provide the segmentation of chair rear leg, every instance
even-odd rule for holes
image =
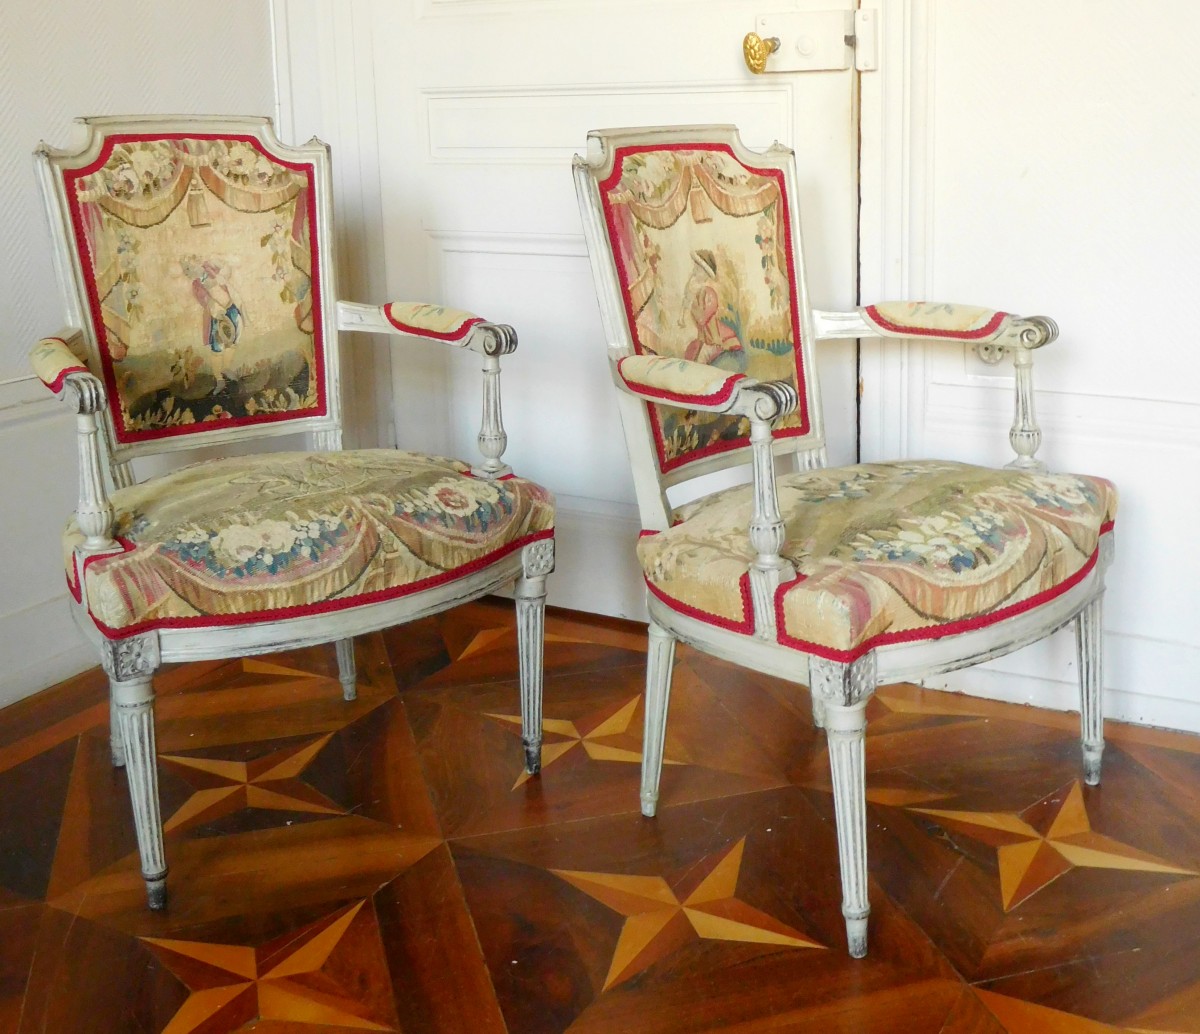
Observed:
[[[642,814],[651,818],[656,812],[664,749],[670,690],[676,641],[672,634],[651,619],[648,627],[649,639],[646,675],[644,730],[642,756],[640,801]]]
[[[526,770],[530,775],[540,773],[543,724],[544,619],[546,595],[546,575],[554,569],[554,540],[542,540],[525,547],[523,554],[523,575],[517,580],[515,588],[523,744]]]
[[[343,689],[343,696],[345,701],[354,701],[357,697],[357,673],[353,637],[336,641],[335,645],[339,672],[339,680]]]
[[[1100,781],[1102,756],[1104,749],[1102,702],[1101,698],[1103,677],[1102,660],[1102,596],[1098,595],[1080,612],[1075,621],[1075,629],[1079,675],[1082,752],[1085,782],[1089,785],[1098,785]]]
[[[111,705],[123,753],[138,846],[141,872],[146,885],[149,908],[159,911],[167,906],[166,878],[167,874],[158,789],[156,743],[154,723],[154,693],[152,681],[159,664],[158,642],[155,634],[111,642],[103,657],[105,670],[109,676]]]
[[[810,661],[812,691],[823,703],[832,779],[843,900],[842,909],[846,924],[849,955],[861,959],[867,952],[867,929],[870,909],[867,890],[867,865],[865,763],[866,704],[875,687],[876,666],[874,653],[870,653],[847,665],[815,658]]]

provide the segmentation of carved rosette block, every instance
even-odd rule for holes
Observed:
[[[531,543],[522,552],[523,576],[517,581],[515,589],[522,727],[526,771],[534,775],[540,771],[543,734],[543,709],[544,623],[546,589],[545,578],[554,569],[554,543],[552,538]]]
[[[817,658],[810,658],[810,677],[812,694],[823,703],[833,788],[843,897],[842,910],[846,923],[849,954],[855,958],[865,957],[867,948],[867,926],[870,909],[867,891],[866,805],[865,788],[865,706],[876,688],[877,666],[873,651],[850,663],[840,663]]]
[[[661,774],[669,700],[675,650],[675,638],[666,630],[651,620],[648,627],[649,637],[647,663],[640,799],[642,815],[652,818],[656,812]]]

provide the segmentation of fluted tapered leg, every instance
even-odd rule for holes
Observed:
[[[854,705],[826,704],[826,727],[833,787],[843,899],[842,909],[846,922],[849,953],[854,958],[864,957],[867,949],[867,925],[870,910],[867,891],[866,809],[865,787],[865,701]]]
[[[113,767],[125,767],[125,749],[121,731],[116,703],[110,689],[110,750]]]
[[[663,757],[675,647],[675,637],[652,620],[649,624],[649,638],[646,675],[645,708],[640,797],[642,814],[651,818],[656,812]]]
[[[1103,678],[1102,659],[1102,596],[1097,596],[1080,612],[1075,622],[1077,653],[1079,673],[1082,751],[1085,781],[1089,785],[1097,785],[1100,781],[1102,756],[1104,748],[1102,702],[1101,698]]]
[[[534,775],[540,771],[541,759],[543,711],[544,620],[546,589],[544,576],[523,577],[517,581],[515,593],[518,641],[522,728],[526,772]]]
[[[110,678],[110,688],[124,749],[125,763],[141,865],[141,872],[146,884],[149,907],[158,910],[166,907],[166,866],[158,792],[152,678],[148,675],[121,681]]]
[[[849,954],[856,959],[866,956],[868,917],[865,773],[865,707],[876,686],[877,665],[874,653],[869,653],[848,664],[817,658],[810,658],[810,687],[815,701],[819,699],[823,706],[831,769],[843,899],[842,909],[846,924]]]
[[[339,671],[339,680],[342,686],[344,700],[349,701],[355,700],[357,696],[357,675],[354,642],[354,638],[348,638],[337,641],[335,645]]]

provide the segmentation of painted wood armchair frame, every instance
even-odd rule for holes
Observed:
[[[952,634],[884,643],[848,660],[836,660],[783,643],[777,633],[777,589],[797,575],[791,562],[780,553],[785,536],[777,488],[776,459],[789,456],[799,472],[825,468],[826,451],[812,349],[815,340],[842,338],[925,338],[973,344],[987,362],[1010,356],[1016,368],[1016,406],[1010,440],[1017,455],[1010,468],[1044,471],[1035,455],[1041,438],[1034,414],[1031,372],[1033,351],[1055,339],[1058,327],[1045,317],[1022,318],[990,310],[892,302],[841,314],[811,309],[804,280],[799,220],[794,205],[790,211],[791,260],[794,264],[792,305],[798,310],[799,356],[804,383],[800,391],[790,380],[760,381],[682,358],[640,353],[631,328],[635,312],[625,290],[614,244],[621,226],[605,207],[605,197],[630,197],[615,168],[620,155],[658,154],[696,147],[725,150],[746,167],[780,177],[787,197],[796,198],[792,151],[777,144],[762,154],[744,149],[733,126],[696,126],[592,131],[586,156],[574,158],[575,182],[634,481],[644,535],[668,531],[681,513],[668,499],[667,489],[696,476],[750,462],[754,500],[747,534],[755,555],[747,568],[753,628],[737,632],[648,593],[650,619],[641,795],[642,814],[653,817],[657,808],[675,643],[682,642],[740,665],[810,687],[815,726],[826,729],[830,757],[848,946],[854,957],[866,955],[868,918],[864,744],[866,704],[878,684],[931,676],[1003,656],[1072,623],[1077,639],[1084,772],[1087,784],[1098,784],[1103,746],[1101,706],[1101,609],[1105,571],[1112,558],[1112,533],[1101,534],[1093,564],[1068,590],[1002,620]],[[750,423],[745,445],[695,459],[674,470],[664,459],[654,405],[739,416]],[[808,429],[781,437],[774,428],[800,405],[807,409]],[[685,394],[671,389],[672,377],[692,385]],[[958,313],[953,325],[938,315],[951,309]]]
[[[412,337],[476,352],[483,358],[483,414],[479,442],[482,459],[470,469],[474,477],[495,483],[512,473],[501,458],[507,443],[501,418],[499,385],[500,357],[515,351],[517,340],[513,328],[454,311],[449,331],[441,308],[406,302],[374,307],[337,300],[330,217],[331,173],[328,147],[315,139],[300,147],[282,145],[266,118],[213,118],[160,116],[85,119],[89,137],[80,151],[57,151],[43,144],[35,154],[54,237],[56,268],[66,302],[68,327],[35,348],[33,365],[47,385],[70,401],[77,414],[80,495],[75,518],[83,540],[75,548],[76,571],[91,559],[121,552],[123,545],[114,538],[113,492],[135,485],[131,461],[140,456],[304,431],[314,452],[340,452],[342,431],[337,332],[354,331]],[[213,423],[197,443],[182,435],[139,440],[118,433],[112,387],[103,381],[100,332],[89,299],[65,176],[71,171],[94,166],[112,139],[158,137],[181,140],[234,138],[247,141],[269,158],[305,169],[311,176],[314,267],[311,272],[323,335],[324,411],[294,420]],[[99,628],[89,608],[85,589],[73,608],[77,624],[97,649],[111,686],[111,745],[113,764],[126,767],[144,880],[151,909],[165,908],[167,871],[157,785],[153,677],[162,663],[241,657],[334,642],[344,699],[356,698],[356,674],[353,637],[436,614],[515,582],[523,740],[527,771],[540,771],[542,671],[545,582],[555,563],[551,527],[427,586],[397,595],[367,594],[362,601],[236,623],[168,622],[128,636]]]

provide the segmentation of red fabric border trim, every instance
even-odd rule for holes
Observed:
[[[754,634],[753,606],[751,597],[749,573],[748,571],[738,579],[743,608],[743,619],[739,621],[715,615],[676,600],[668,596],[647,578],[646,583],[648,590],[663,603],[677,612],[717,627],[748,635]],[[641,536],[657,534],[657,532],[643,532]]]
[[[867,305],[865,310],[873,321],[886,330],[910,337],[925,336],[961,340],[975,340],[990,336],[1010,313],[997,311],[991,320],[982,328],[971,331],[947,331],[897,324],[882,317],[875,305]]]
[[[632,388],[639,394],[676,402],[709,405],[723,403],[731,397],[738,381],[747,379],[745,374],[733,374],[728,377],[719,390],[708,395],[687,395],[647,386],[626,377],[621,369],[622,364],[631,356],[627,356],[617,361],[617,368],[623,382]]]
[[[787,590],[805,580],[804,574],[778,587],[775,598],[777,641],[781,645],[836,662],[850,663],[877,647],[894,643],[936,639],[985,627],[1036,608],[1060,596],[1081,582],[1098,563],[1098,547],[1077,572],[1057,585],[1028,599],[986,615],[932,627],[879,634],[865,641],[853,650],[838,650],[786,635],[783,631],[782,597]],[[709,613],[674,599],[646,580],[649,591],[672,610],[712,625],[745,634],[754,634],[753,612],[748,572],[738,580],[743,600],[743,613],[750,617],[739,623]],[[1107,521],[1100,526],[1100,535],[1112,532],[1115,522]],[[659,533],[651,531],[642,531],[639,538]]]
[[[88,607],[89,616],[100,632],[108,639],[118,640],[159,628],[211,628],[258,624],[268,621],[338,612],[414,594],[452,581],[485,568],[530,543],[554,538],[554,528],[525,536],[453,570],[405,585],[363,594],[344,599],[322,601],[315,603],[235,615],[215,615],[169,618],[118,628],[113,628],[97,620]],[[115,554],[109,553],[86,557],[83,576],[90,562]],[[118,539],[126,553],[136,547],[128,540]],[[80,587],[81,599],[85,588],[81,578]]]
[[[391,313],[391,307],[393,303],[387,303],[380,308],[385,317],[393,326],[407,334],[446,341],[459,341],[465,338],[475,325],[485,322],[482,317],[474,317],[465,321],[456,331],[442,332],[433,331],[407,324],[394,318]]]
[[[311,272],[310,287],[313,304],[314,375],[317,379],[317,403],[313,408],[299,411],[213,421],[211,425],[184,425],[143,432],[128,432],[122,421],[111,357],[107,353],[107,340],[101,314],[101,303],[89,261],[80,263],[86,290],[95,341],[102,355],[102,371],[117,441],[124,444],[190,435],[200,436],[223,427],[255,425],[284,421],[314,419],[328,414],[326,387],[315,188],[315,166],[311,163],[290,162],[268,153],[255,137],[233,134],[180,133],[144,134],[130,133],[108,136],[98,156],[89,166],[62,172],[76,248],[82,260],[87,253],[87,239],[84,230],[75,185],[78,180],[102,167],[118,143],[152,140],[235,140],[246,143],[277,164],[306,174],[309,186],[306,193],[310,232]]]
[[[58,373],[53,382],[48,382],[39,377],[42,383],[56,395],[60,393],[68,375],[74,373],[86,373],[90,372],[84,365],[77,365],[66,367]],[[62,338],[56,337],[41,339],[57,341],[66,346],[66,342]]]
[[[806,373],[804,369],[797,294],[795,289],[796,277],[789,205],[782,170],[764,169],[743,165],[750,172],[776,180],[779,187],[779,200],[787,260],[794,346],[800,404],[797,413],[800,419],[799,425],[774,432],[779,438],[802,437],[811,431],[806,404]],[[613,173],[598,185],[612,254],[622,284],[628,283],[629,278],[618,250],[611,245],[616,235],[611,206],[607,193],[621,177],[625,156],[652,151],[717,151],[727,154],[741,165],[730,145],[710,142],[695,143],[653,144],[618,147],[614,153]],[[662,429],[654,403],[646,403],[654,436],[654,443],[660,471],[666,473],[708,456],[747,447],[748,439],[718,442],[690,452],[685,456],[669,460],[664,455]],[[630,335],[637,354],[646,354],[636,332],[636,322],[628,293],[623,288],[623,303]]]
[[[798,583],[802,578],[780,586],[777,590],[775,600],[777,634],[779,643],[833,661],[847,663],[854,661],[876,647],[897,643],[939,639],[948,636],[980,629],[1034,609],[1062,595],[1080,583],[1092,570],[1098,561],[1099,546],[1077,572],[1060,583],[1027,599],[987,614],[926,628],[881,633],[865,641],[852,650],[837,650],[789,636],[784,631],[782,599],[787,590]],[[1110,520],[1101,526],[1100,534],[1111,532],[1114,525]]]

